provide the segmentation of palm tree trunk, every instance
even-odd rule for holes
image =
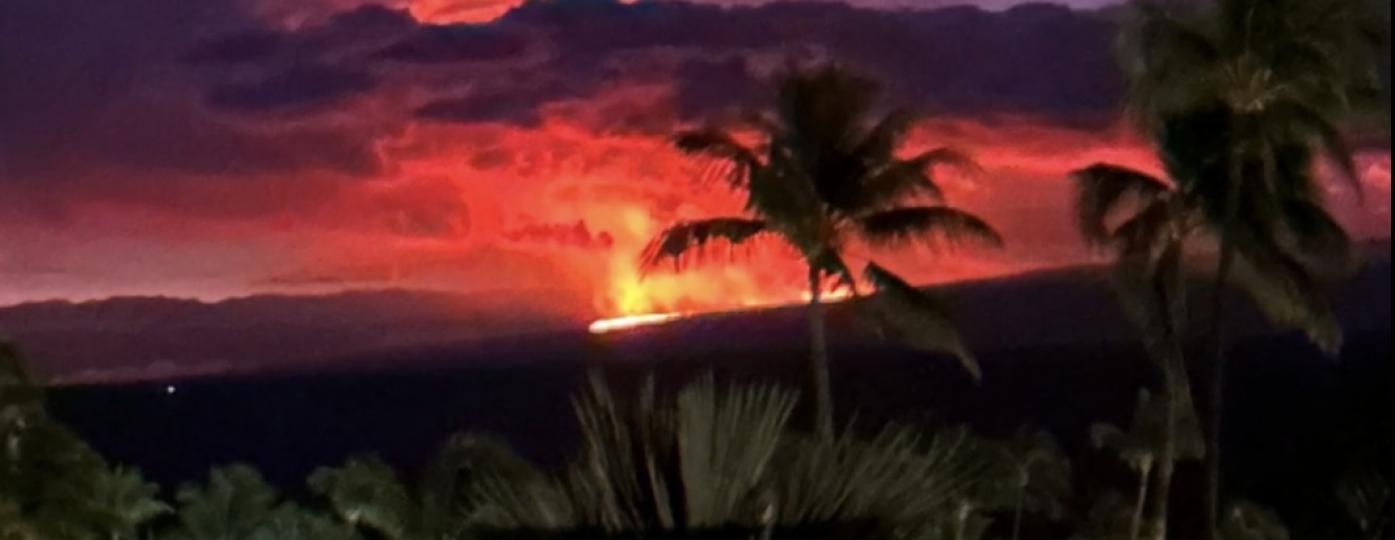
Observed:
[[[809,272],[810,301],[809,308],[809,317],[811,348],[810,353],[810,367],[815,393],[815,424],[818,435],[826,440],[832,440],[834,433],[834,422],[830,380],[824,307],[821,301],[821,271],[812,267]]]
[[[1215,281],[1211,291],[1212,301],[1210,322],[1212,326],[1211,353],[1211,365],[1212,371],[1209,383],[1209,414],[1206,459],[1206,483],[1203,540],[1212,540],[1216,539],[1221,493],[1221,442],[1226,355],[1225,351],[1227,332],[1226,314],[1227,308],[1227,298],[1226,289],[1236,254],[1235,239],[1235,224],[1238,207],[1243,170],[1242,152],[1234,151],[1231,157],[1228,197],[1226,201],[1226,213],[1220,229],[1220,243]]]
[[[1139,468],[1138,490],[1136,495],[1135,506],[1131,518],[1129,540],[1138,540],[1139,533],[1145,507],[1151,474],[1151,461],[1145,461],[1143,465]]]
[[[1215,538],[1215,531],[1218,524],[1221,482],[1221,438],[1223,426],[1224,388],[1227,359],[1225,354],[1226,326],[1224,319],[1226,311],[1225,286],[1234,257],[1234,250],[1229,241],[1223,241],[1221,258],[1213,291],[1212,320],[1213,325],[1211,375],[1209,382],[1209,413],[1206,464],[1207,477],[1205,506],[1205,524],[1207,528],[1204,538],[1208,540]]]
[[[967,520],[972,511],[972,506],[966,502],[961,502],[956,517],[955,533],[954,536],[955,540],[965,540]]]
[[[1020,532],[1020,528],[1023,509],[1023,500],[1025,496],[1026,487],[1019,487],[1015,503],[1011,536],[1011,540],[1018,540]]]
[[[1166,540],[1171,484],[1176,460],[1178,408],[1180,393],[1183,389],[1182,378],[1186,376],[1180,347],[1174,340],[1171,353],[1164,364],[1164,400],[1165,411],[1163,441],[1159,451],[1157,467],[1157,483],[1153,497],[1153,505],[1150,529],[1150,537],[1155,540]]]

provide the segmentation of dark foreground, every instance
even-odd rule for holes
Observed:
[[[608,336],[555,333],[449,346],[397,350],[274,374],[113,386],[60,388],[51,393],[51,410],[111,460],[136,466],[168,489],[204,476],[210,466],[235,462],[251,463],[282,488],[296,494],[314,467],[340,464],[348,456],[374,454],[405,471],[414,471],[450,433],[468,431],[498,434],[526,458],[548,466],[566,463],[577,443],[570,398],[594,369],[622,388],[652,373],[662,390],[674,388],[709,370],[720,380],[800,385],[805,376],[804,321],[796,309],[706,318]],[[1102,281],[1076,272],[957,286],[950,293],[970,345],[979,355],[985,378],[977,386],[952,360],[915,353],[860,336],[845,307],[832,312],[835,403],[853,429],[875,429],[890,420],[939,425],[966,423],[987,435],[1004,435],[1025,424],[1053,432],[1073,462],[1076,489],[1072,511],[1081,516],[1103,490],[1130,487],[1130,474],[1113,456],[1090,447],[1087,430],[1093,422],[1127,423],[1138,388],[1153,384],[1156,376]],[[1254,314],[1239,313],[1225,409],[1224,464],[1227,494],[1275,508],[1296,538],[1345,538],[1352,532],[1334,494],[1335,483],[1357,465],[1395,476],[1395,366],[1390,353],[1390,275],[1388,262],[1380,262],[1336,293],[1336,304],[1348,335],[1341,359],[1327,359],[1298,335],[1277,335],[1262,329]],[[1174,531],[1183,539],[1195,528],[1200,506],[1200,464],[1183,464],[1174,487]],[[1029,537],[1056,538],[1051,527],[1037,524]]]
[[[480,431],[501,435],[524,456],[545,464],[562,464],[576,444],[569,395],[585,381],[587,368],[580,364],[542,363],[518,367],[403,369],[381,371],[177,382],[174,395],[157,384],[63,389],[52,394],[53,411],[111,459],[137,466],[165,486],[201,477],[211,465],[237,461],[251,463],[284,488],[296,491],[313,467],[341,463],[347,456],[372,453],[410,471],[453,431]],[[1237,346],[1226,413],[1225,460],[1227,491],[1275,508],[1299,537],[1340,530],[1345,522],[1333,494],[1334,482],[1354,463],[1383,463],[1388,473],[1395,446],[1395,375],[1390,358],[1388,331],[1352,335],[1341,362],[1328,361],[1296,337],[1255,338]],[[988,434],[1004,434],[1025,423],[1053,431],[1076,465],[1077,501],[1091,501],[1095,491],[1127,481],[1121,465],[1088,445],[1087,426],[1096,421],[1126,422],[1136,389],[1152,377],[1138,350],[1122,345],[1068,346],[1002,351],[983,356],[985,382],[977,387],[950,363],[886,349],[850,345],[836,348],[836,400],[857,426],[875,426],[886,420],[967,423]],[[711,365],[720,379],[800,382],[803,364],[798,348],[754,356],[733,351],[716,356]],[[674,385],[707,368],[656,349],[653,363],[609,366],[613,378],[623,381],[652,370],[663,385]],[[1194,512],[1199,466],[1181,471],[1176,504],[1181,528]],[[577,336],[594,362],[608,354],[621,363],[648,345],[630,342],[622,349]],[[557,337],[556,342],[532,348],[562,347],[567,340]]]

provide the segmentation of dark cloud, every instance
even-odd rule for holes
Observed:
[[[935,112],[952,115],[1023,115],[1093,127],[1114,120],[1122,87],[1112,50],[1116,26],[1105,13],[1076,11],[1056,5],[1024,5],[1000,13],[965,7],[925,11],[880,11],[833,3],[776,3],[752,7],[725,7],[677,2],[620,3],[614,0],[527,2],[493,23],[441,25],[414,22],[405,12],[379,7],[362,7],[274,38],[266,35],[226,37],[207,43],[195,57],[241,61],[278,52],[268,65],[294,58],[335,58],[403,84],[426,86],[435,97],[407,107],[418,117],[455,122],[503,122],[534,126],[541,108],[560,100],[591,96],[628,83],[668,82],[674,86],[674,119],[687,120],[730,109],[756,106],[766,101],[768,72],[785,56],[810,53],[846,63],[886,81],[895,99]],[[290,88],[243,89],[241,102],[258,104],[311,98]],[[282,78],[269,78],[266,85],[297,86]],[[487,72],[459,68],[461,63],[486,66]],[[634,123],[632,119],[617,118],[617,128]]]
[[[675,87],[674,104],[685,118],[691,120],[718,114],[731,107],[751,107],[768,97],[769,91],[766,81],[751,72],[747,62],[743,57],[735,55],[721,61],[689,60],[681,63],[675,71]]]
[[[408,37],[381,50],[379,55],[384,58],[401,61],[423,63],[443,63],[473,61],[497,61],[516,57],[524,53],[529,43],[529,37],[521,33],[488,26],[462,26],[426,26],[414,32]]]
[[[245,12],[246,4],[233,0],[133,0],[120,5],[72,0],[0,2],[0,81],[0,177],[0,191],[35,193],[38,188],[68,198],[82,198],[95,192],[118,193],[101,186],[174,184],[195,178],[321,173],[362,176],[380,173],[383,166],[372,148],[374,134],[357,126],[280,125],[261,122],[242,122],[216,115],[204,104],[207,91],[218,95],[213,101],[243,109],[304,104],[364,89],[371,82],[350,70],[277,68],[283,71],[254,78],[259,83],[242,87],[229,85],[216,67],[190,65],[191,58],[210,63],[237,62],[257,70],[292,46],[286,35],[263,28]],[[210,42],[208,36],[234,36]]]
[[[376,79],[362,71],[319,64],[303,64],[293,66],[254,83],[248,84],[232,84],[215,87],[209,94],[209,103],[218,107],[251,111],[298,109],[312,109],[330,106],[350,97],[370,91],[375,87]]]
[[[254,30],[248,32],[230,35],[202,43],[196,46],[187,57],[188,61],[194,64],[229,65],[264,62],[277,56],[290,46],[284,34],[265,30]]]

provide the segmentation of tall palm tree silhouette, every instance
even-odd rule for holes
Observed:
[[[939,165],[970,167],[973,163],[958,151],[942,147],[904,159],[896,154],[915,118],[907,109],[895,109],[879,118],[872,116],[877,85],[833,65],[809,70],[794,68],[780,80],[774,115],[749,114],[749,125],[761,139],[757,147],[743,144],[738,134],[714,127],[682,132],[674,138],[679,151],[717,159],[728,186],[746,195],[745,216],[712,218],[678,223],[661,232],[644,250],[641,265],[649,272],[669,262],[679,268],[716,242],[738,245],[765,236],[776,238],[793,248],[807,265],[811,351],[810,366],[815,398],[817,431],[827,438],[833,435],[833,417],[824,311],[821,296],[830,279],[840,286],[855,288],[856,277],[844,259],[850,242],[859,241],[874,247],[898,247],[916,240],[952,244],[970,240],[997,247],[1002,240],[986,222],[971,214],[942,204],[943,196],[931,173]],[[975,375],[977,368],[944,314],[888,270],[869,262],[863,276],[888,295],[886,308],[912,308],[916,311],[888,310],[899,315],[887,320],[924,346],[955,353]]]
[[[1380,95],[1367,32],[1361,31],[1360,3],[1354,0],[1221,0],[1187,11],[1139,2],[1136,20],[1124,34],[1125,67],[1132,84],[1130,102],[1145,132],[1154,139],[1171,179],[1202,227],[1218,245],[1209,321],[1212,363],[1208,458],[1207,534],[1213,534],[1220,495],[1220,428],[1225,367],[1227,297],[1223,289],[1242,276],[1259,308],[1274,322],[1303,329],[1314,342],[1333,355],[1340,347],[1341,333],[1314,283],[1324,267],[1347,267],[1349,242],[1341,227],[1323,210],[1313,164],[1326,157],[1359,189],[1351,153],[1338,125],[1357,100]]]

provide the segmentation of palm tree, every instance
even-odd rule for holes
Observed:
[[[1111,424],[1097,423],[1091,426],[1091,438],[1095,448],[1109,448],[1138,475],[1138,485],[1133,507],[1128,524],[1129,540],[1138,540],[1149,489],[1149,483],[1159,447],[1156,430],[1146,428],[1153,427],[1152,419],[1144,412],[1151,410],[1148,405],[1151,400],[1147,391],[1141,390],[1130,429],[1126,432]]]
[[[119,468],[101,468],[94,474],[84,475],[63,483],[56,498],[59,504],[48,512],[55,521],[63,521],[77,525],[85,530],[98,533],[99,537],[108,540],[136,540],[140,538],[140,527],[171,511],[170,507],[158,498],[159,486],[145,480],[137,470]]]
[[[364,540],[352,526],[337,521],[321,513],[311,511],[291,503],[281,503],[267,518],[262,526],[255,529],[247,540]]]
[[[1172,464],[1164,462],[1200,458],[1203,451],[1203,442],[1194,416],[1188,416],[1189,420],[1178,421],[1176,408],[1166,400],[1154,401],[1147,390],[1140,390],[1130,425],[1127,431],[1106,423],[1097,423],[1091,427],[1091,437],[1096,448],[1111,448],[1120,459],[1138,474],[1138,487],[1129,524],[1129,539],[1138,538],[1143,520],[1144,509],[1149,496],[1150,479],[1156,473],[1157,481],[1152,498],[1153,506],[1149,536],[1155,539],[1166,539],[1167,513]],[[1188,401],[1182,409],[1190,409]]]
[[[917,201],[942,202],[943,197],[930,172],[939,165],[970,166],[972,162],[955,150],[940,147],[905,159],[896,154],[915,117],[904,109],[894,110],[877,119],[873,113],[876,84],[831,65],[806,71],[794,69],[780,80],[774,116],[750,115],[749,125],[761,138],[759,146],[744,145],[739,134],[713,127],[683,132],[674,137],[678,150],[716,160],[728,186],[745,195],[747,216],[714,218],[676,223],[655,237],[643,252],[641,266],[649,272],[669,261],[678,269],[716,243],[741,244],[763,237],[776,237],[795,250],[806,264],[809,293],[810,367],[815,397],[817,431],[827,439],[833,436],[833,412],[828,370],[827,338],[821,297],[830,278],[837,285],[855,289],[855,275],[845,261],[851,242],[860,241],[875,247],[897,247],[914,240],[956,242],[971,240],[997,246],[1002,240],[985,222],[969,213],[943,205],[917,205]],[[942,313],[926,303],[919,317],[890,319],[891,323],[915,323],[898,329],[913,336],[926,327],[940,334],[950,327]],[[896,294],[904,292],[894,275],[869,262],[865,276],[880,288],[890,283]],[[974,363],[952,331],[946,340],[933,344],[933,348],[954,353],[976,374]]]
[[[1006,464],[1011,473],[1013,498],[1012,539],[1016,540],[1020,536],[1021,521],[1024,510],[1039,513],[1053,519],[1059,518],[1065,511],[1064,500],[1069,497],[1071,490],[1070,462],[1048,432],[1022,427],[1000,446]]]
[[[605,383],[594,377],[590,389],[575,401],[583,444],[579,459],[558,476],[532,471],[515,459],[503,459],[499,468],[479,459],[466,489],[472,527],[511,530],[595,530],[622,534],[729,529],[759,532],[827,526],[867,527],[894,532],[901,538],[933,538],[951,515],[957,500],[978,483],[985,460],[971,453],[966,429],[931,432],[895,425],[868,439],[846,432],[833,439],[795,434],[786,427],[798,395],[775,387],[730,387],[720,390],[708,377],[684,388],[672,400],[660,400],[649,382],[631,399],[616,398]]]
[[[1347,237],[1321,206],[1312,167],[1318,157],[1330,157],[1346,178],[1357,184],[1350,152],[1337,125],[1355,99],[1379,89],[1356,0],[1220,0],[1198,12],[1178,13],[1141,2],[1138,21],[1125,35],[1126,69],[1132,81],[1131,103],[1148,135],[1156,142],[1168,172],[1217,243],[1218,250],[1210,316],[1212,355],[1210,443],[1208,450],[1207,530],[1214,531],[1219,493],[1219,442],[1227,305],[1225,291],[1237,270],[1248,270],[1263,286],[1250,288],[1258,304],[1274,321],[1302,328],[1324,349],[1333,353],[1340,347],[1340,332],[1312,286],[1314,261],[1347,258]]]
[[[1156,443],[1151,449],[1158,476],[1152,522],[1152,536],[1160,539],[1166,536],[1167,510],[1174,464],[1179,459],[1200,457],[1200,449],[1179,446],[1179,437],[1186,438],[1196,426],[1183,347],[1189,314],[1186,260],[1188,251],[1204,230],[1195,201],[1172,184],[1139,171],[1107,164],[1096,164],[1070,174],[1075,183],[1077,222],[1082,237],[1090,247],[1112,250],[1115,258],[1114,284],[1124,310],[1141,331],[1146,349],[1161,373],[1163,398],[1156,418],[1135,416],[1135,421],[1156,419]],[[1142,511],[1144,497],[1138,498],[1138,512]]]
[[[244,464],[212,469],[205,486],[186,485],[177,492],[176,497],[179,504],[176,514],[178,525],[163,537],[167,540],[251,540],[267,533],[266,529],[276,515],[278,496],[276,492],[255,469]]]
[[[345,465],[337,469],[321,468],[313,472],[308,483],[313,491],[329,500],[331,506],[343,521],[351,526],[368,528],[387,540],[405,540],[413,538],[427,538],[420,529],[420,511],[408,491],[398,480],[395,472],[379,459],[350,459]]]

